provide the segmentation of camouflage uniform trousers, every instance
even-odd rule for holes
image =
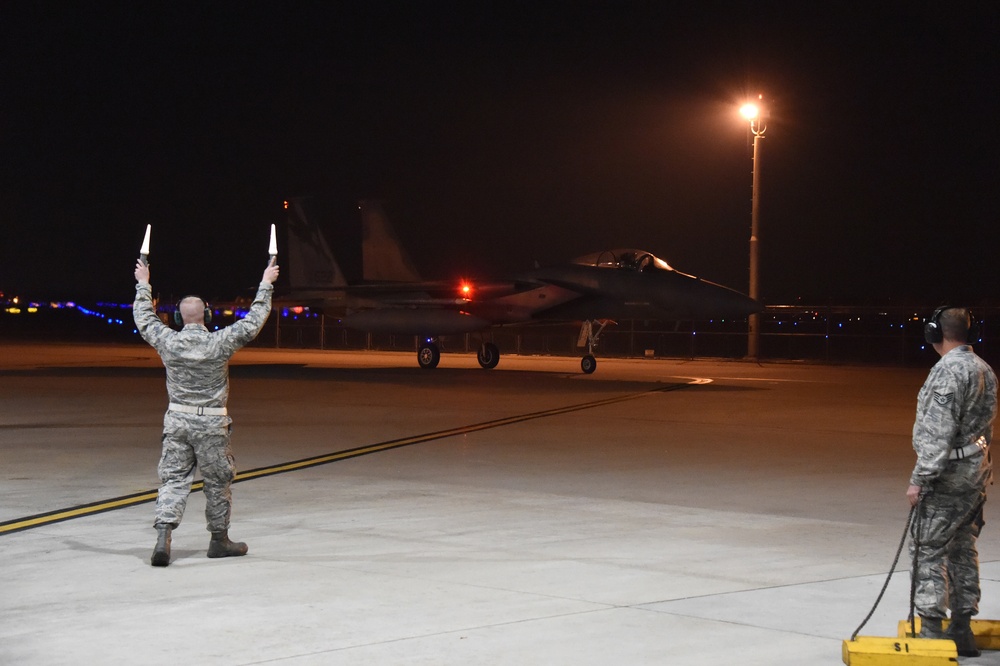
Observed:
[[[227,417],[210,417],[167,412],[164,421],[161,456],[158,471],[161,483],[156,504],[154,525],[170,525],[176,528],[181,522],[197,466],[201,472],[206,503],[207,530],[214,533],[228,530],[231,516],[231,483],[237,473],[231,449],[231,420]]]
[[[916,549],[915,588],[914,604],[917,613],[925,617],[946,618],[949,607],[954,614],[977,615],[981,595],[978,554],[976,542],[983,525],[983,507],[986,497],[985,487],[990,467],[979,465],[981,457],[949,462],[945,471],[935,484],[932,492],[924,496],[917,508],[911,524],[910,556],[912,561]]]

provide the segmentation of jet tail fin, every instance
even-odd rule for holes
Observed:
[[[317,289],[346,286],[347,282],[343,273],[319,228],[310,222],[303,207],[303,198],[290,200],[288,220],[288,249],[290,282],[292,289]]]
[[[412,282],[421,281],[418,272],[399,240],[389,222],[380,202],[372,200],[363,200],[359,202],[362,220],[362,249],[363,279],[367,281],[386,282]]]

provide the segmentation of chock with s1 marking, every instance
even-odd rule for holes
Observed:
[[[852,640],[843,640],[842,655],[844,664],[848,666],[945,666],[959,663],[955,642],[947,639],[935,639],[904,637],[884,637],[858,636]]]
[[[969,624],[974,635],[976,646],[981,650],[1000,650],[1000,621],[994,620],[982,620],[972,619]],[[901,620],[898,625],[898,637],[906,637],[910,635],[911,624],[909,620]],[[917,633],[921,630],[920,618],[918,615],[914,620],[914,628]],[[950,624],[950,620],[942,619],[942,628],[946,630]]]
[[[843,663],[848,666],[889,666],[897,664],[901,666],[932,666],[958,663],[957,649],[954,642],[948,639],[931,639],[914,637],[910,627],[918,633],[921,628],[919,615],[911,623],[908,619],[898,622],[898,637],[882,637],[860,636],[853,640],[844,640],[842,652]],[[973,620],[969,623],[979,650],[1000,650],[1000,620]],[[942,628],[946,630],[951,622],[945,618],[942,622]]]

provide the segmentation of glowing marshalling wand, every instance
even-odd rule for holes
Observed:
[[[143,265],[148,266],[148,259],[151,229],[151,225],[147,224],[143,242],[141,246],[139,260]]]
[[[274,224],[271,224],[270,235],[270,239],[268,252],[270,257],[269,265],[274,265],[276,261],[277,251],[276,232]]]

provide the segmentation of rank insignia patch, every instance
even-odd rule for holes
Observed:
[[[935,391],[933,394],[933,398],[936,403],[940,405],[946,405],[950,403],[953,397],[953,393],[949,393],[943,394]]]

